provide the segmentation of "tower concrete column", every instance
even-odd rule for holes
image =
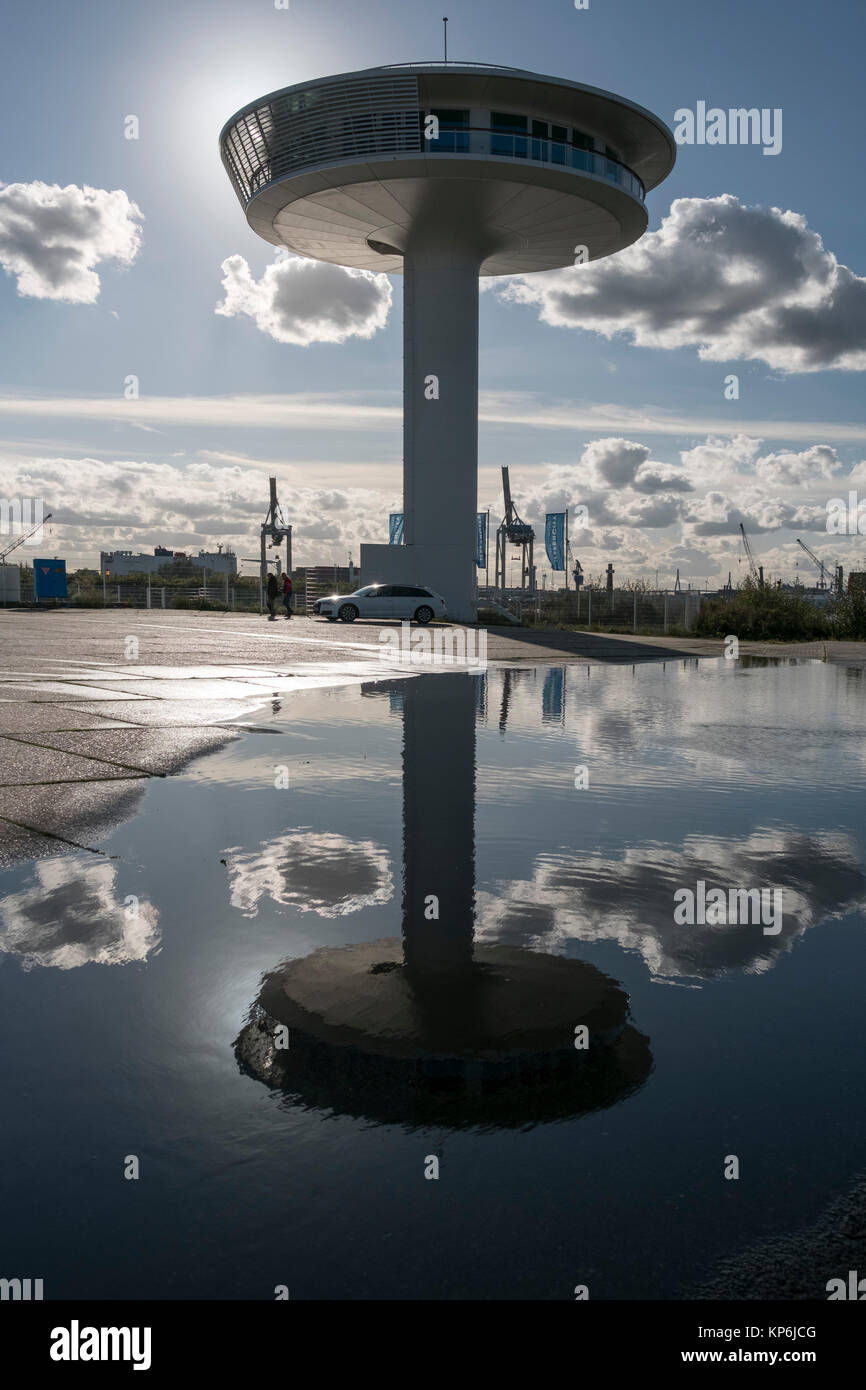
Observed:
[[[475,804],[477,679],[464,673],[440,673],[417,676],[405,682],[403,693],[403,930],[405,966],[416,990],[423,994],[427,983],[438,991],[440,973],[448,970],[455,985],[459,972],[472,963],[475,907]]]
[[[416,579],[444,593],[451,617],[459,621],[475,621],[475,567],[473,563],[477,506],[478,433],[478,280],[482,254],[472,244],[460,245],[452,234],[411,246],[404,255],[404,544],[413,548]]]

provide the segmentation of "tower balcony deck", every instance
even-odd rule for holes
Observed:
[[[305,150],[291,147],[269,158],[249,175],[244,182],[248,201],[272,184],[314,168],[323,168],[330,164],[342,165],[354,159],[367,160],[373,157],[399,159],[401,155],[483,158],[547,164],[553,168],[571,170],[608,181],[643,203],[647,194],[642,181],[628,166],[606,154],[577,147],[566,142],[520,133],[498,131],[490,128],[462,126],[454,129],[442,128],[436,138],[427,140],[420,136],[413,149],[379,151],[374,147],[359,151],[357,142],[350,142],[339,156],[322,161],[315,149]]]

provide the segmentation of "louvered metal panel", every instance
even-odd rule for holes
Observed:
[[[243,113],[223,135],[222,157],[242,206],[246,207],[252,197],[268,184],[308,168],[359,158],[421,151],[422,145],[418,83],[416,76],[382,76],[320,84],[305,90],[294,89],[276,95]]]

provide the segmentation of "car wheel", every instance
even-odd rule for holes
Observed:
[[[431,607],[422,604],[415,612],[415,621],[420,624],[425,625],[430,623],[434,617],[434,613]]]
[[[359,615],[359,611],[356,606],[350,604],[346,604],[339,609],[338,616],[341,622],[350,623],[355,621]]]

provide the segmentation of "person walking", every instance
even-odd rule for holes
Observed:
[[[291,607],[292,601],[293,586],[291,576],[287,570],[283,575],[283,602],[286,611],[285,613],[286,619],[290,619],[292,615]]]
[[[279,588],[276,576],[272,573],[268,574],[266,589],[266,598],[270,621],[275,621],[275,605],[279,592]]]

